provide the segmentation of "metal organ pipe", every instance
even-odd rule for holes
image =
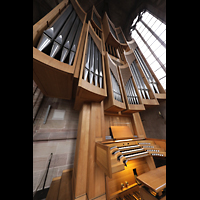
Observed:
[[[102,65],[102,56],[100,52],[101,51],[98,51],[98,55],[99,59],[98,58],[99,64],[98,62],[99,74],[99,87],[102,88],[103,87],[102,83],[103,85],[103,78]]]
[[[94,82],[95,86],[98,86],[98,62],[99,64],[98,60],[99,58],[98,54],[98,50],[96,46],[95,51],[95,56],[94,71]]]
[[[132,80],[132,78],[130,77],[125,86],[125,88],[129,104],[139,104],[138,97],[135,90]]]
[[[90,55],[91,40],[91,37],[89,33],[88,36],[88,41],[87,52],[86,56],[87,56],[85,67],[84,72],[84,80],[86,80],[88,75],[89,69]]]
[[[54,39],[65,22],[73,9],[72,5],[70,4],[67,8],[61,15],[53,24],[51,27],[44,31],[37,46],[37,49],[41,51],[45,49]]]
[[[95,49],[94,42],[92,39],[91,43],[91,47],[90,60],[90,64],[89,79],[89,83],[91,84],[93,79],[94,67],[94,53]]]
[[[134,50],[134,53],[137,58],[144,73],[152,89],[155,93],[159,93],[159,91],[157,85],[157,84],[151,73],[146,65],[146,63],[144,61],[137,48]]]
[[[67,38],[63,47],[61,56],[60,61],[63,62],[67,56],[70,50],[74,36],[77,30],[79,23],[79,18],[80,17],[76,16],[75,22],[74,22]]]
[[[110,69],[111,74],[111,78],[113,90],[114,98],[119,101],[122,102],[122,99],[120,90],[119,85],[113,74],[111,70]]]
[[[61,30],[55,40],[52,47],[50,54],[51,57],[55,57],[56,55],[63,45],[68,34],[74,21],[76,17],[76,12],[73,10],[70,16]]]
[[[91,84],[93,84],[98,87],[103,88],[103,79],[102,62],[102,55],[92,38],[90,34],[88,32],[88,37],[87,52],[85,56],[86,56],[86,62],[85,66],[83,79],[87,81]],[[87,78],[89,73],[89,82]]]
[[[76,32],[75,39],[74,39],[72,47],[70,52],[69,61],[69,65],[71,65],[74,58],[76,52],[79,39],[82,27],[82,23],[80,20],[79,24],[78,29]]]
[[[148,89],[145,84],[138,69],[135,61],[133,61],[133,62],[130,66],[131,71],[133,75],[135,82],[136,80],[136,84],[138,88],[138,89],[140,92],[143,98],[146,99],[146,96],[149,100],[150,99],[149,92],[148,94]]]

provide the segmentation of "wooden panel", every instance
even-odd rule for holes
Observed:
[[[85,195],[79,197],[77,197],[76,200],[87,200],[87,196]]]
[[[81,21],[84,23],[85,19],[86,21],[87,14],[82,8],[78,2],[77,0],[70,0],[70,1],[74,8]]]
[[[145,130],[144,129],[140,116],[139,111],[138,113],[134,113],[132,114],[133,118],[133,128],[136,135],[140,138],[146,138]]]
[[[134,51],[137,46],[137,45],[134,39],[130,40],[132,41],[127,41],[127,43],[130,49],[132,49]]]
[[[104,119],[102,116],[102,103],[98,103],[92,102],[94,103],[86,104],[84,103],[80,112],[79,117],[79,124],[77,137],[76,148],[74,163],[73,184],[73,188],[74,194],[73,198],[77,198],[83,195],[87,194],[88,199],[93,199],[105,194],[105,175],[103,170],[97,165],[96,160],[96,154],[99,151],[95,151],[95,141],[102,141],[102,134]]]
[[[51,183],[51,186],[50,187],[47,195],[46,200],[54,200],[58,198],[60,183],[61,177],[56,177],[55,179],[54,177]]]
[[[103,22],[103,31],[104,29],[103,33],[105,41],[106,42],[109,44],[110,44],[115,47],[118,47],[119,45],[118,39],[117,41],[114,36],[112,34],[109,27],[108,20],[110,21],[110,22],[113,26],[114,27],[114,25],[110,19],[108,17],[106,12],[104,13]],[[114,31],[115,31],[115,27],[114,29],[113,27]]]
[[[147,140],[151,140],[156,144],[160,146],[160,147],[164,149],[165,152],[166,150],[166,140],[164,139],[148,138],[146,138]]]
[[[73,82],[72,81],[73,76],[71,73],[71,75],[60,70],[58,70],[38,61],[38,60],[33,59],[33,78],[36,83],[41,90],[46,96],[59,98],[66,99],[70,100],[72,95],[72,86]],[[38,51],[40,50],[34,49],[34,51]]]
[[[92,9],[91,18],[91,24],[101,32],[102,32],[102,21],[101,17],[97,11],[94,5],[93,5]],[[101,25],[101,28],[98,27],[98,26],[93,19],[93,18],[94,12],[97,18],[98,18]]]
[[[85,42],[86,37],[85,37],[87,29],[87,25],[85,22],[83,26],[83,31],[81,32],[80,39],[81,37],[80,46],[80,51],[76,53],[78,53],[77,63],[75,67],[74,74],[74,78],[78,79],[79,77],[80,72],[81,64],[83,57],[83,50]],[[77,83],[76,85],[78,85]],[[78,80],[77,81],[78,83]]]
[[[111,173],[111,168],[109,167],[110,165],[109,160],[110,160],[108,156],[109,156],[108,149],[108,147],[103,145],[99,143],[96,143],[96,162],[101,169],[101,171],[102,169],[104,173],[109,176]]]
[[[159,167],[157,168],[148,172],[138,176],[137,179],[143,183],[148,187],[149,187],[157,193],[162,190],[166,187],[166,165],[165,165],[161,167]]]
[[[113,139],[124,139],[133,138],[133,135],[129,127],[127,126],[111,126],[112,136],[113,134]]]
[[[93,102],[94,103],[91,103],[90,125],[89,141],[88,152],[88,156],[87,175],[87,193],[88,199],[92,199],[101,195],[105,194],[105,177],[104,173],[95,162],[95,138],[102,138],[102,130],[101,103],[97,103]]]
[[[79,115],[79,121],[77,135],[76,148],[74,161],[73,180],[73,189],[75,196],[75,198],[80,196],[86,194],[87,180],[87,167],[88,161],[87,163],[88,157],[88,149],[90,121],[90,104],[83,104],[82,108]]]
[[[120,40],[119,41],[124,49],[125,49],[128,47],[123,44],[127,44],[126,41],[126,39],[122,30],[121,27],[117,27],[119,28],[116,28],[117,35],[119,35],[121,33],[123,38],[125,42],[126,43],[121,43]],[[119,36],[117,37],[119,38]]]
[[[71,200],[72,198],[72,186],[71,182],[72,178],[72,172],[71,168],[70,170],[66,169],[68,170],[63,170],[61,178],[59,191],[58,200]]]
[[[133,128],[132,121],[132,116],[128,117],[122,116],[118,116],[106,115],[104,116],[105,118],[105,135],[108,136],[110,135],[110,130],[108,129],[112,126],[128,126],[133,135],[135,135]]]
[[[112,178],[106,177],[106,181],[107,191],[105,192],[109,191],[109,195],[110,194],[108,199],[112,198],[113,195],[117,195],[115,194],[121,192],[121,183],[124,183],[125,186],[125,181],[128,181],[129,185],[131,185],[135,183],[135,177],[134,179],[133,169],[136,168],[138,175],[142,174],[149,171],[150,170],[146,161],[145,158],[137,158],[139,159],[132,160],[127,162],[127,167],[125,167],[125,170],[112,174]]]
[[[111,46],[118,48],[116,47],[123,46],[123,48],[127,48],[128,45],[125,43],[126,44],[120,43],[120,40],[119,42],[118,37],[115,26],[109,18],[106,12],[104,13],[103,22],[103,30],[105,41],[106,42],[109,44],[113,45]],[[116,36],[117,38],[114,37],[111,31],[108,23],[110,23],[113,28],[114,31],[116,32]]]

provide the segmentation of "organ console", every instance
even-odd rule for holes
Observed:
[[[146,136],[139,113],[143,111],[150,106],[159,105],[158,99],[166,99],[166,93],[134,40],[127,41],[120,26],[117,29],[106,13],[101,18],[94,5],[92,9],[91,18],[86,22],[87,13],[82,9],[77,0],[64,0],[48,14],[33,26],[33,79],[41,90],[43,94],[47,96],[65,99],[74,101],[74,109],[79,111],[79,121],[72,179],[72,197],[77,200],[88,199],[126,200],[137,199],[164,199],[166,191],[165,186],[165,169],[160,169],[156,168],[153,157],[165,159],[166,155],[165,142],[146,138]],[[152,177],[155,169],[160,174],[162,178],[156,177],[159,183],[155,187],[150,178],[146,181],[147,177]]]

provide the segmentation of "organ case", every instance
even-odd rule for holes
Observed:
[[[104,110],[107,111],[114,112],[118,112],[126,109],[125,101],[120,79],[117,65],[113,62],[108,53],[106,52],[105,56],[106,70],[106,75],[108,90],[108,96],[104,101]]]
[[[105,43],[106,52],[107,51],[114,56],[121,59],[123,62],[125,59],[123,53],[123,49],[126,49],[128,46],[126,42],[126,39],[121,29],[121,27],[115,28],[115,26],[109,18],[106,12],[105,13],[103,19],[103,31]]]
[[[91,21],[90,19],[91,24],[93,27],[97,35],[101,38],[102,38],[102,28],[103,24],[102,26],[102,21],[101,17],[97,11],[94,5],[93,4],[91,16]]]
[[[123,90],[126,104],[127,110],[123,111],[123,113],[130,113],[139,112],[145,110],[145,108],[143,104],[142,103],[142,99],[141,95],[138,90],[135,82],[131,73],[130,69],[127,62],[125,65],[119,66],[119,72],[121,80]]]
[[[136,83],[137,88],[140,93],[140,95],[142,98],[142,103],[146,106],[159,105],[159,104],[156,98],[152,89],[149,84],[149,83],[146,78],[140,66],[138,61],[133,52],[131,48],[128,52],[123,51],[126,58],[128,64],[133,78],[134,78],[134,82]]]
[[[102,101],[107,95],[107,89],[105,71],[104,61],[102,40],[98,36],[92,27],[92,26],[89,20],[87,27],[86,36],[83,54],[81,67],[80,72],[78,85],[75,102],[74,108],[78,110],[81,106],[83,102],[89,102],[93,101],[98,102]]]
[[[81,39],[79,39],[83,37],[83,31],[85,26],[86,16],[87,15],[77,2],[77,0],[71,0],[71,5],[68,0],[64,0],[58,5],[50,12],[38,22],[33,26],[33,78],[36,83],[39,87],[45,96],[54,97],[66,99],[71,99],[72,95],[74,72],[79,70],[81,62],[81,55],[83,48],[83,43]],[[73,9],[78,17],[82,24],[82,28],[80,28],[79,33],[78,43],[74,46],[71,44],[75,50],[75,54],[73,58],[73,62],[71,65],[60,61],[59,58],[54,58],[50,56],[50,49],[47,54],[47,52],[43,52],[37,49],[38,43],[44,42],[44,44],[49,40],[41,41],[39,39],[43,40],[42,36],[44,31],[53,32],[57,28],[52,26],[60,17],[72,4]],[[53,36],[49,45],[54,46],[52,45],[56,39],[56,37],[62,29],[69,22],[66,20],[63,26],[58,25],[60,29],[57,34]],[[61,47],[63,49],[63,43]],[[46,39],[50,37],[48,36]]]
[[[154,94],[155,98],[160,99],[166,99],[166,92],[162,86],[160,82],[154,73],[146,59],[138,46],[134,39],[126,43],[128,44],[130,49],[132,49],[133,52],[136,57],[137,61],[140,63],[143,63],[143,66],[140,65],[142,72],[149,84],[152,89],[152,91]],[[152,85],[155,85],[156,87],[155,89]],[[151,84],[151,82],[154,82],[154,84]]]
[[[103,26],[104,34],[103,32],[105,41],[106,42],[112,45],[112,46],[117,48],[119,45],[117,34],[115,28],[115,26],[109,18],[106,12],[105,13],[103,19]]]

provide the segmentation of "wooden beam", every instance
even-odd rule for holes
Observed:
[[[88,150],[89,135],[90,123],[90,104],[89,104],[84,103],[82,107],[79,115],[79,119],[77,135],[76,148],[74,162],[73,174],[72,178],[73,182],[73,198],[77,198],[86,194],[87,178]]]

